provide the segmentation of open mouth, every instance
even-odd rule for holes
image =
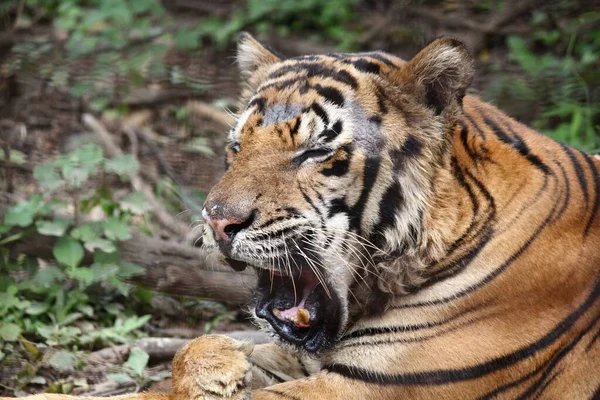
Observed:
[[[285,276],[262,269],[258,269],[258,283],[255,300],[255,312],[258,318],[265,319],[283,340],[303,348],[309,352],[315,352],[332,344],[338,332],[340,324],[340,303],[334,291],[324,285],[310,269],[304,269],[299,273],[293,276]]]

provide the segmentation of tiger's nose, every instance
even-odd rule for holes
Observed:
[[[228,218],[221,218],[211,217],[207,211],[203,208],[202,215],[205,220],[211,227],[217,236],[217,240],[222,240],[229,243],[239,232],[251,225],[252,221],[252,215],[249,215],[246,219]]]

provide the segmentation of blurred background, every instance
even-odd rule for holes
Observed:
[[[145,389],[169,390],[169,360],[182,342],[206,332],[222,332],[259,341],[266,339],[254,330],[243,307],[249,298],[254,279],[251,273],[234,273],[205,259],[199,240],[200,210],[206,193],[223,172],[223,146],[229,125],[234,121],[236,98],[239,90],[234,44],[237,34],[245,29],[287,56],[314,53],[381,49],[408,59],[432,39],[446,34],[463,40],[476,58],[477,76],[471,91],[500,107],[510,115],[556,139],[586,151],[600,151],[600,5],[597,1],[481,0],[411,1],[373,0],[1,0],[0,5],[0,396],[50,391],[67,393],[105,395]]]

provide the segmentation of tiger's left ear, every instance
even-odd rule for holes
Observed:
[[[281,58],[265,45],[256,40],[253,36],[246,32],[242,32],[238,37],[237,44],[237,60],[242,75],[244,79],[251,87],[256,88],[260,82],[265,78],[264,72],[267,67],[277,62],[281,61]]]
[[[462,107],[462,100],[473,79],[474,73],[474,65],[472,57],[462,42],[449,38],[442,38],[436,40],[427,46],[405,65],[401,72],[403,80],[409,84],[413,84],[418,95],[426,105],[434,110],[436,115],[440,115],[449,107]]]

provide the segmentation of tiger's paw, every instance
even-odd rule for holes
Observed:
[[[191,341],[178,351],[173,361],[173,400],[225,399],[238,400],[250,398],[251,364],[247,361],[247,357],[253,350],[252,344],[242,342],[220,335],[205,335]]]

